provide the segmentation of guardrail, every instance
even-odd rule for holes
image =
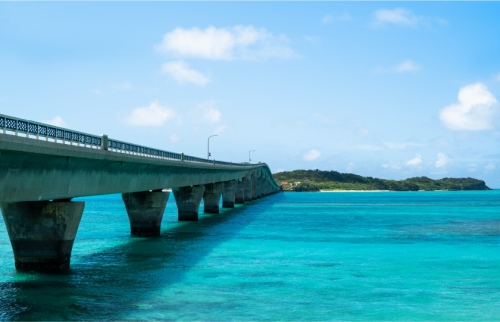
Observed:
[[[39,122],[22,119],[0,114],[0,130],[4,134],[10,133],[15,135],[24,134],[27,138],[40,139],[57,143],[81,146],[81,147],[106,150],[117,153],[123,153],[155,158],[182,161],[203,163],[216,165],[237,166],[250,166],[251,164],[236,163],[206,159],[168,151],[161,150],[112,139],[106,135],[98,136],[82,132],[67,129]]]

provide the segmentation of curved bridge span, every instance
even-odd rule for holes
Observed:
[[[58,271],[69,267],[71,251],[85,203],[70,201],[76,197],[121,193],[128,215],[132,234],[143,236],[159,235],[164,210],[170,193],[164,189],[171,189],[176,201],[179,221],[197,221],[201,199],[205,213],[218,213],[222,195],[222,207],[231,208],[237,203],[249,202],[280,191],[267,164],[246,164],[204,159],[173,152],[159,150],[111,139],[105,135],[97,136],[31,121],[0,115],[0,206],[14,252],[16,269]]]

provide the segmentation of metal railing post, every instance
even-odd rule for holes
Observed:
[[[108,150],[108,136],[104,134],[102,136],[101,145],[101,149],[104,150]]]

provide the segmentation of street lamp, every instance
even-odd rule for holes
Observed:
[[[213,135],[209,137],[208,136],[207,145],[207,159],[211,158],[210,157],[209,146],[209,141],[211,137],[217,136],[219,135]]]
[[[255,152],[255,150],[250,150],[249,153],[249,162],[250,164],[251,160],[250,156],[251,152]]]

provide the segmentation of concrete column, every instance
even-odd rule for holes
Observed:
[[[229,181],[223,182],[223,186],[222,193],[223,203],[222,207],[225,208],[234,208],[235,198],[236,189],[238,182],[237,180],[233,180]]]
[[[40,201],[33,202],[4,203],[0,205],[3,217],[13,249],[16,269],[20,271],[61,271],[69,268],[72,248],[85,205],[85,202],[60,202]]]
[[[246,181],[238,181],[236,188],[235,197],[235,203],[238,204],[243,204],[245,200],[244,197],[245,188],[246,184]]]
[[[261,198],[261,189],[262,179],[259,178],[256,183],[256,198],[259,199]]]
[[[154,236],[160,235],[160,231],[161,223],[166,205],[169,197],[170,192],[154,191],[152,192],[147,191],[143,192],[127,193],[122,193],[122,198],[124,202],[129,219],[131,231],[131,235],[142,236]]]
[[[204,213],[219,213],[219,205],[222,192],[222,186],[223,186],[222,182],[217,182],[219,183],[206,184],[203,196],[204,208]]]
[[[252,179],[252,200],[257,200],[257,183],[258,179],[254,179],[253,181]]]
[[[203,196],[204,190],[205,189],[204,185],[198,185],[196,186],[190,186],[175,188],[172,189],[177,206],[178,212],[178,221],[198,221],[198,216],[199,206]]]
[[[253,180],[248,180],[245,185],[244,196],[244,201],[252,201],[252,186]]]

